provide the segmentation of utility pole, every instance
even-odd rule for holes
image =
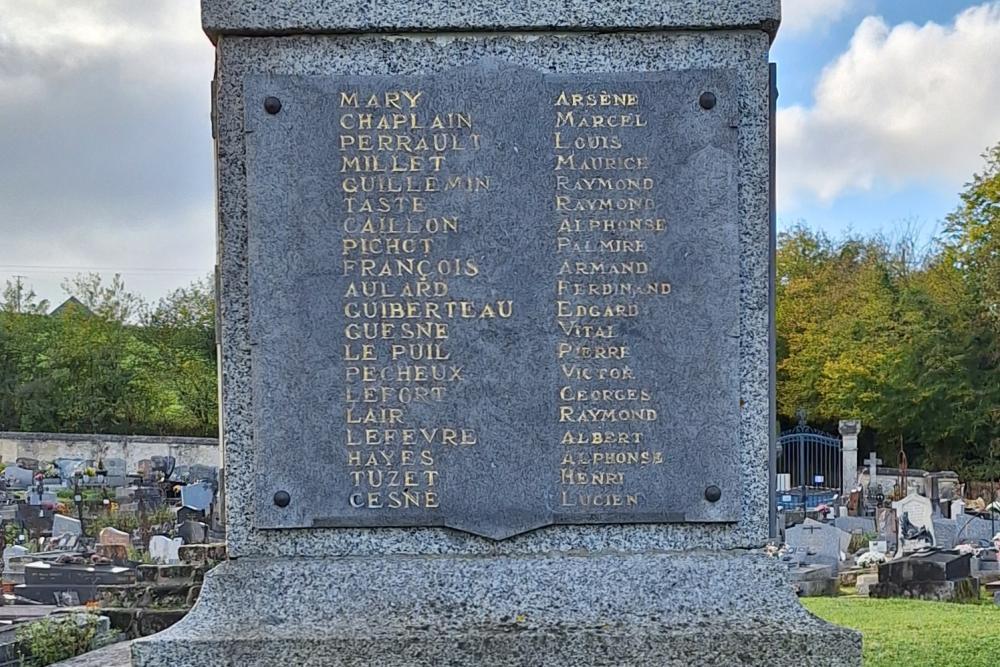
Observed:
[[[19,314],[22,312],[22,302],[23,282],[26,278],[26,276],[20,275],[15,275],[15,312]]]

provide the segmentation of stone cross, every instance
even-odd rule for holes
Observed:
[[[877,466],[883,463],[883,460],[877,457],[875,452],[871,452],[868,457],[864,462],[869,467],[869,488],[874,488],[876,484],[877,472]]]

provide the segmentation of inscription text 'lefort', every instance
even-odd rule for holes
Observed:
[[[251,331],[259,528],[445,526],[497,539],[554,523],[731,522],[739,519],[739,236],[735,170],[738,121],[732,73],[722,70],[602,74],[545,74],[508,66],[474,67],[429,76],[253,77],[245,82],[246,100],[281,99],[281,111],[267,114],[261,105],[247,104]],[[277,489],[289,489],[291,502],[278,508],[271,500]],[[719,103],[708,111],[698,101],[710,89]],[[704,497],[709,484],[722,490],[715,502]]]

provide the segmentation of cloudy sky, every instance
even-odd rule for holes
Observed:
[[[44,297],[59,301],[61,277],[80,271],[122,272],[129,286],[153,299],[210,271],[214,262],[213,171],[209,119],[209,85],[212,74],[212,48],[200,31],[197,0],[0,0],[0,282],[21,274]],[[926,237],[957,203],[958,190],[981,165],[980,153],[1000,140],[1000,0],[973,2],[954,0],[784,0],[784,22],[771,56],[779,66],[778,167],[779,227],[803,221],[837,235],[847,230],[890,232],[904,226],[917,226]]]

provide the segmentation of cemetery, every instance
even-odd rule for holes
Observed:
[[[0,638],[0,655],[6,661],[32,654],[32,635],[66,619],[97,618],[90,648],[154,634],[180,620],[196,601],[204,572],[225,558],[225,532],[221,515],[219,469],[204,465],[179,466],[172,456],[152,456],[130,469],[124,458],[90,459],[59,458],[49,461],[20,457],[11,462],[0,461],[0,534],[2,542],[2,588],[7,631]]]
[[[880,467],[882,462],[873,452],[858,466],[856,441],[860,422],[840,422],[844,441],[801,424],[778,438],[782,456],[794,458],[798,468],[777,475],[777,534],[784,537],[769,550],[786,564],[800,596],[837,596],[842,583],[853,585],[860,596],[881,598],[904,598],[958,602],[976,601],[1000,579],[1000,484],[989,486],[986,497],[966,498],[965,486],[954,473]],[[816,442],[831,448],[833,456],[815,457]]]
[[[109,118],[89,125],[119,126],[142,155],[113,172],[143,206],[127,216],[151,227],[170,221],[141,251],[120,252],[151,283],[188,270],[148,265],[189,255],[214,265],[157,300],[126,288],[120,272],[95,264],[60,284],[67,298],[54,308],[14,273],[0,296],[0,667],[990,667],[1000,660],[1000,143],[983,156],[938,230],[836,238],[779,218],[779,211],[812,205],[814,214],[870,215],[907,182],[907,196],[930,207],[929,180],[907,174],[915,155],[966,168],[939,145],[902,151],[953,124],[978,135],[1000,130],[978,107],[995,109],[1000,88],[1000,0],[963,0],[944,20],[921,1],[593,0],[370,2],[364,0],[145,0],[140,6],[75,0],[26,12],[0,0],[0,52],[26,56],[34,75],[61,62],[46,43],[64,40],[67,53],[103,48],[101,57],[65,57],[65,68],[145,62],[84,78],[105,92],[134,86],[142,102],[100,105]],[[167,109],[179,124],[196,108],[205,168],[145,169],[195,142],[149,123]],[[186,239],[178,216],[152,211],[184,184],[203,197],[184,222],[214,217],[214,243]],[[969,119],[940,119],[904,140],[918,116],[968,97]],[[982,81],[932,103],[925,89],[947,86],[974,61]],[[891,92],[927,54],[964,54]],[[200,57],[200,98],[181,74]],[[880,137],[902,156],[870,158]],[[186,36],[163,43],[160,24]],[[141,237],[109,233],[109,247]]]

